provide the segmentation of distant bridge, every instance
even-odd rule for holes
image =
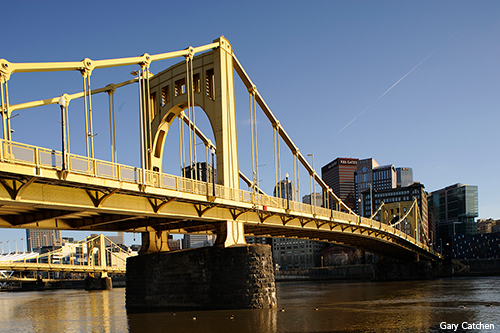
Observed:
[[[97,236],[88,238],[74,244],[42,254],[34,253],[12,254],[0,255],[0,271],[29,271],[85,273],[100,273],[104,275],[111,274],[124,274],[126,271],[126,259],[131,255],[125,251],[101,234]],[[12,282],[13,277],[3,274],[3,278]],[[69,252],[69,259],[65,260],[65,252]],[[105,246],[109,243],[109,249]],[[76,255],[71,251],[75,251]]]

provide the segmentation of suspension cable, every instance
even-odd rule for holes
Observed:
[[[251,190],[253,192],[255,192],[256,182],[256,178],[255,157],[255,150],[254,129],[254,123],[253,112],[252,93],[250,90],[249,94],[250,110],[250,117],[251,137],[251,142],[252,162],[252,178],[253,182]]]
[[[89,156],[89,151],[88,132],[89,134],[88,125],[88,99],[87,88],[86,79],[87,73],[83,71],[82,70],[83,82],[84,102],[84,107],[85,127],[85,131],[86,153],[87,159]]]
[[[195,123],[195,111],[194,86],[193,63],[193,58],[191,54],[190,56],[190,62],[189,60],[190,68],[190,86],[188,87],[191,93],[191,98],[192,120],[193,124],[192,122],[193,132],[192,130],[193,140],[194,159],[195,179],[198,180],[202,180],[200,179],[199,178],[198,170],[197,155],[197,146],[196,139],[197,137],[195,129],[196,128]]]
[[[115,126],[114,119],[114,90],[110,90],[109,92],[108,90],[109,111],[110,132],[111,154],[111,159],[112,163],[116,163],[116,152],[115,141],[114,126]]]
[[[94,147],[93,136],[94,138],[93,129],[93,119],[92,114],[91,89],[90,76],[90,72],[87,77],[88,91],[88,111],[89,119],[89,131],[88,135],[90,140],[90,146],[91,158],[94,158]]]
[[[70,133],[69,124],[70,126],[69,119],[69,101],[66,105],[65,110],[66,124],[65,129],[66,127],[66,137],[67,153],[70,154]]]
[[[296,182],[297,188],[297,201],[300,197],[300,176],[299,178],[300,172],[299,174],[300,168],[299,159],[297,155],[295,156],[295,160],[297,164],[297,184]]]
[[[258,143],[257,128],[256,107],[255,94],[255,90],[253,90],[252,92],[253,108],[254,126],[255,136],[254,134],[255,146],[255,155],[256,175],[256,179],[255,184],[258,189],[259,185],[259,172],[258,151]]]
[[[296,158],[296,154],[292,152],[292,159],[294,175],[294,183],[297,184],[297,171]],[[295,189],[295,196],[296,198],[300,198],[297,191],[297,186]]]
[[[275,183],[278,188],[279,186],[278,182],[277,163],[277,150],[276,143],[277,131],[276,127],[273,126],[273,138],[274,156],[274,163],[275,179]],[[277,195],[278,193],[278,189],[277,189],[276,193]]]
[[[184,173],[183,160],[183,146],[182,141],[183,143],[182,130],[182,121],[180,116],[178,117],[179,131],[179,150],[180,158],[179,160],[180,164],[181,176],[184,177],[185,177]]]
[[[281,170],[280,151],[280,139],[279,135],[277,137],[277,158],[278,164],[277,162],[278,168],[278,177],[280,184],[279,188],[280,188],[279,198],[283,198],[282,195],[281,180],[282,182],[281,175]],[[278,127],[278,132],[277,134],[279,134],[279,128]],[[288,184],[284,185],[287,186],[287,185]]]
[[[151,124],[153,120],[152,117],[152,111],[156,106],[152,106],[152,103],[150,91],[150,75],[149,66],[150,65],[146,64],[146,81],[144,82],[146,90],[147,97],[145,102],[149,106],[144,110],[147,110],[146,115],[146,120],[145,124],[146,130],[146,139],[147,137],[146,146],[146,152],[147,156],[146,161],[146,168],[151,170],[150,162],[150,158],[152,143],[152,137]]]
[[[5,86],[7,85],[7,81],[4,82],[4,81],[3,77],[0,77],[1,81],[0,82],[1,104],[1,108],[0,112],[2,113],[3,135],[3,139],[7,141],[8,136],[7,135],[7,121],[6,116],[7,116],[4,92],[4,84]]]
[[[113,125],[112,123],[113,129],[113,136],[114,152],[113,150],[114,158],[114,162],[117,163],[117,156],[116,137],[116,133],[115,114],[115,98],[114,100],[115,95],[115,91],[113,91],[112,96],[112,113]]]
[[[188,132],[189,140],[189,144],[190,166],[190,178],[195,179],[196,176],[193,177],[193,150],[192,131],[193,129],[191,124],[192,124],[190,96],[189,87],[188,89],[189,83],[189,57],[187,56],[185,57],[186,65],[186,78],[185,87],[187,95],[187,104],[189,124],[188,129],[189,127],[189,134]]]
[[[12,138],[12,134],[10,120],[11,119],[9,107],[9,103],[8,84],[6,80],[5,82],[5,88],[4,86],[5,92],[5,109],[6,127],[7,139],[10,141]]]

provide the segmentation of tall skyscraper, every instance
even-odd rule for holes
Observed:
[[[29,251],[36,251],[40,250],[43,246],[61,246],[62,242],[61,231],[59,230],[43,229],[26,229],[27,247]]]
[[[397,181],[397,187],[405,187],[409,186],[413,184],[413,173],[412,168],[406,167],[398,167],[397,169],[396,167]]]
[[[359,160],[357,166],[355,173],[355,192],[356,208],[356,212],[361,215],[363,210],[363,203],[361,197],[361,193],[366,190],[373,186],[373,169],[380,165],[372,158],[366,158],[368,159]]]
[[[458,183],[435,191],[430,194],[428,199],[430,212],[435,220],[437,225],[438,233],[438,237],[442,239],[443,243],[451,241],[456,236],[460,235],[473,234],[477,234],[477,224],[474,218],[478,217],[478,186]]]
[[[273,196],[278,197],[285,199],[288,197],[288,199],[292,201],[296,201],[296,193],[294,184],[288,179],[289,180],[286,179],[279,181],[277,185],[275,187],[273,192]]]
[[[355,188],[354,174],[357,169],[358,158],[337,158],[321,168],[322,179],[347,206],[354,210],[356,209]],[[330,208],[334,209],[334,203],[330,199]]]
[[[373,169],[373,190],[378,191],[388,189],[396,188],[397,182],[397,175],[395,167],[391,163],[391,165],[378,166]]]

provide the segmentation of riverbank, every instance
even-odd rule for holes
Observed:
[[[441,278],[458,277],[500,276],[500,259],[493,258],[487,259],[449,260],[438,263],[423,262],[405,263],[398,262],[356,265],[335,266],[316,268],[286,270],[275,272],[275,277],[276,281],[288,281],[335,280],[370,281],[394,281],[417,280],[425,280]]]
[[[417,280],[425,280],[454,277],[475,277],[500,276],[500,259],[470,259],[466,260],[450,260],[433,264],[427,262],[415,263],[393,263],[356,265],[334,266],[318,268],[286,270],[275,272],[275,282],[290,281],[317,281],[321,280],[354,281],[394,281]],[[85,279],[14,279],[11,283],[11,288],[0,288],[0,291],[32,291],[66,289],[85,289]],[[125,277],[112,277],[113,288],[121,288],[126,286]]]
[[[15,278],[10,280],[5,278],[4,282],[9,282],[9,287],[5,288],[0,288],[0,292],[5,291],[40,291],[49,290],[72,289],[85,289],[85,279],[29,279]],[[125,276],[121,277],[112,277],[112,284],[113,288],[122,288],[126,286]]]

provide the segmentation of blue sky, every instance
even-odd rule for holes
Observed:
[[[192,1],[188,2],[150,1],[145,4],[129,1],[2,1],[2,43],[0,57],[12,62],[79,61],[84,58],[103,59],[161,53],[207,44],[222,35],[230,41],[238,58],[264,98],[303,154],[314,154],[316,170],[337,157],[375,158],[379,163],[413,167],[414,180],[422,182],[428,192],[459,182],[479,186],[479,218],[500,218],[499,178],[495,170],[500,163],[497,151],[500,96],[497,91],[500,86],[500,3],[496,1],[222,1]],[[14,74],[8,82],[12,104],[81,91],[82,79],[78,72]],[[14,129],[13,140],[60,150],[59,108],[54,106],[23,111],[11,122]],[[129,87],[116,94],[118,162],[130,165],[139,165],[138,107],[136,87]],[[236,98],[241,170],[251,176],[251,165],[248,97],[242,84],[236,80]],[[258,119],[261,187],[272,194],[274,175],[271,126],[260,113]],[[96,157],[109,160],[109,126],[106,106],[107,96],[95,97]],[[83,109],[80,102],[73,101],[70,108],[71,146],[74,153],[85,154],[83,136]],[[134,67],[96,71],[92,76],[93,88],[130,79]],[[174,129],[167,139],[166,173],[179,174],[178,141]],[[24,237],[24,230],[4,230],[0,230],[0,241],[12,240]],[[293,174],[291,159],[282,144],[283,174]],[[305,172],[301,170],[301,195],[309,194],[309,182]],[[151,71],[156,73],[182,59],[152,64]],[[210,136],[210,130],[201,110],[197,110],[197,122]]]

